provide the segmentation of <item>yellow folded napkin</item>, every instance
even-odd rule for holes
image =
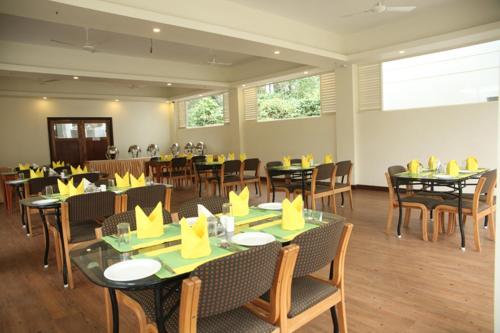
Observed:
[[[146,185],[144,173],[143,172],[139,178],[135,178],[134,175],[131,174],[130,177],[130,185],[132,188],[145,186]]]
[[[161,159],[164,161],[171,161],[173,159],[173,155],[171,154],[166,154],[168,155],[164,155]]]
[[[291,166],[291,160],[290,156],[284,156],[282,159],[282,163],[283,167],[286,167],[287,168]]]
[[[186,259],[192,259],[204,257],[210,255],[212,250],[210,246],[208,234],[208,225],[206,216],[202,214],[198,218],[195,223],[191,226],[188,225],[186,219],[182,218],[180,222],[181,230],[181,256]]]
[[[40,178],[44,177],[44,173],[42,168],[41,170],[40,168],[35,171],[32,169],[30,169],[30,178],[32,179],[36,178]]]
[[[447,174],[451,176],[458,176],[459,174],[459,168],[458,164],[456,160],[451,160],[447,165]]]
[[[82,174],[84,173],[88,173],[87,167],[86,166],[82,169],[80,165],[79,165],[75,168],[72,166],[70,166],[71,172],[74,175]]]
[[[204,157],[206,157],[206,162],[209,163],[213,163],[213,155],[209,154],[208,154]]]
[[[219,154],[221,155],[218,155],[218,162],[220,163],[224,163],[225,161],[225,156],[223,154]]]
[[[233,216],[237,217],[240,216],[245,216],[249,214],[249,191],[247,187],[245,187],[238,196],[233,190],[229,194],[229,199],[231,206]]]
[[[84,180],[86,179],[82,179],[80,183],[76,188],[73,183],[74,182],[69,182],[68,185],[68,192],[69,196],[72,196],[82,194],[84,193]]]
[[[72,187],[73,185],[73,179],[70,179],[68,183],[69,184],[66,184],[62,181],[59,178],[57,181],[58,184],[59,194],[64,195],[69,195],[69,189],[70,183]]]
[[[302,156],[301,160],[301,164],[302,168],[309,168],[311,166],[311,162],[306,156]]]
[[[164,232],[163,223],[163,210],[162,203],[159,201],[154,210],[147,216],[142,209],[138,206],[135,207],[135,211],[137,230],[137,238],[140,239],[153,238],[162,236]]]
[[[228,156],[227,160],[234,160],[235,158],[235,154],[233,153],[229,153]]]
[[[240,153],[239,155],[240,161],[243,161],[247,159],[247,157],[246,153]]]
[[[408,164],[408,172],[411,174],[418,174],[419,172],[420,164],[419,160],[413,159],[415,160],[411,160]]]
[[[281,228],[284,230],[296,230],[303,229],[305,224],[303,213],[303,207],[304,203],[301,195],[300,195],[291,202],[286,198],[282,203],[282,221]]]
[[[325,164],[329,163],[333,163],[333,158],[331,154],[326,154],[324,157],[324,162]]]
[[[436,170],[438,167],[438,161],[437,157],[434,156],[430,156],[428,162],[428,168],[431,170]]]
[[[186,154],[184,153],[179,153],[177,156],[177,157],[182,158],[182,157],[186,157]]]
[[[310,153],[306,155],[306,157],[309,161],[313,161],[314,159],[313,154],[310,154]]]
[[[466,161],[466,169],[470,171],[477,171],[478,169],[478,162],[477,158],[470,156],[472,157],[468,157]]]
[[[193,155],[192,153],[188,153],[186,157],[188,161],[189,160],[192,159]]]
[[[117,173],[115,173],[115,178],[116,186],[119,188],[130,187],[130,179],[129,172],[126,172],[124,176],[122,177]]]
[[[24,164],[20,163],[18,165],[20,171],[28,170],[30,168],[30,164],[28,163]]]
[[[52,161],[52,166],[53,168],[64,167],[65,165],[64,161]]]

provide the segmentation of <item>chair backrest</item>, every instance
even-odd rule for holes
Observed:
[[[207,197],[197,198],[186,202],[181,205],[178,212],[179,218],[185,217],[185,218],[198,216],[197,205],[200,204],[204,206],[213,214],[222,213],[222,205],[228,202],[228,199],[223,197],[214,196],[212,197]]]
[[[337,169],[336,176],[338,177],[342,177],[343,180],[345,176],[349,176],[351,171],[352,166],[352,162],[349,160],[345,160],[347,161],[341,161],[337,163]]]
[[[342,222],[333,222],[331,223],[327,223],[317,228],[312,229],[297,236],[292,242],[292,244],[297,244],[300,248],[294,271],[294,278],[308,275],[319,270],[332,262],[336,256],[345,224]]]
[[[19,168],[16,168],[16,172],[19,174],[23,174],[24,178],[25,179],[31,178],[30,177],[30,170],[32,169],[24,170],[19,170]]]
[[[259,297],[271,289],[275,275],[281,246],[278,242],[273,242],[264,246],[254,247],[217,260],[211,261],[196,268],[191,274],[191,276],[196,276],[202,281],[199,299],[198,310],[198,317],[201,318],[219,314],[238,308],[251,301]]]
[[[283,166],[282,161],[271,161],[266,163],[266,169],[271,168],[269,167]]]
[[[98,181],[100,177],[100,175],[101,174],[92,172],[93,173],[86,173],[74,175],[70,178],[73,179],[73,183],[76,187],[84,178],[88,180],[89,182],[94,183]]]
[[[228,160],[230,161],[225,161],[222,166],[221,171],[224,174],[239,174],[241,169],[241,163],[243,163],[239,160]]]
[[[497,171],[498,170],[494,169],[483,173],[481,177],[485,177],[485,182],[481,190],[481,194],[487,194],[491,192],[493,194],[496,185],[497,179]]]
[[[112,192],[96,192],[94,193],[88,193],[69,197],[66,201],[68,208],[68,218],[71,223],[79,221],[96,220],[103,219],[115,214],[115,194]]]
[[[126,203],[127,211],[134,210],[136,206],[143,208],[151,207],[155,207],[158,203],[158,202],[162,202],[162,206],[165,206],[166,188],[164,185],[158,184],[157,185],[145,186],[130,189],[125,192],[127,196]]]
[[[385,175],[387,183],[389,196],[390,202],[392,202],[395,198],[395,191],[393,183],[393,180],[391,176],[388,172],[385,172]]]
[[[172,168],[173,169],[181,169],[185,167],[187,163],[187,158],[185,157],[176,157],[178,158],[173,158],[171,162]]]
[[[57,167],[52,169],[56,172],[59,173],[60,173],[64,171],[66,174],[70,174],[70,167],[68,166],[63,166],[61,167]]]
[[[137,228],[135,212],[134,210],[116,214],[109,217],[104,220],[101,230],[102,230],[102,236],[106,236],[116,234],[116,226],[120,223],[130,223],[130,230],[136,230]],[[163,209],[163,223],[166,224],[172,223],[171,214],[167,210]],[[148,215],[154,210],[154,207],[148,207],[143,209],[144,213]]]
[[[316,177],[316,181],[320,181],[331,180],[335,178],[335,172],[334,174],[335,168],[335,164],[333,163],[325,163],[327,164],[322,164],[317,167],[316,170],[317,170]]]
[[[257,171],[260,165],[260,159],[256,158],[249,158],[251,159],[246,159],[243,161],[244,171]]]
[[[33,178],[28,181],[28,186],[29,194],[33,194],[42,193],[44,192],[45,187],[50,185],[54,187],[53,188],[54,193],[58,192],[57,180],[60,179],[56,176],[51,176],[49,177]]]
[[[389,167],[388,167],[387,171],[392,178],[395,174],[396,174],[404,172],[408,171],[407,170],[404,166],[400,165],[394,165]]]
[[[193,164],[200,163],[202,163],[206,161],[206,156],[202,155],[198,155],[200,156],[193,156],[192,159]]]
[[[294,158],[290,160],[290,163],[293,164],[300,164],[302,163],[302,159],[300,158]]]

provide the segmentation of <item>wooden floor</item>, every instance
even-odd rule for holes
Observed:
[[[479,253],[472,250],[472,230],[467,226],[468,250],[464,253],[459,250],[459,233],[434,243],[421,241],[420,228],[416,215],[401,239],[383,234],[387,210],[387,193],[357,190],[354,194],[355,210],[341,209],[337,212],[355,224],[346,260],[346,287],[348,326],[351,333],[380,332],[454,332],[493,332],[493,293],[494,243],[487,239],[487,230],[481,230],[483,251]],[[44,269],[42,263],[43,238],[39,219],[35,221],[36,229],[34,238],[27,238],[21,228],[18,214],[8,216],[0,205],[0,283],[0,332],[105,332],[105,324],[101,289],[87,281],[81,273],[76,272],[74,290],[63,290],[61,275],[57,273],[51,248],[50,268]],[[332,325],[329,313],[325,313],[303,328],[299,332],[332,332]],[[121,332],[137,332],[135,316],[122,307],[121,312]],[[193,189],[174,192],[173,198],[173,211],[182,202],[195,195]]]

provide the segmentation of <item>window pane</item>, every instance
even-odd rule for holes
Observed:
[[[106,123],[85,123],[85,134],[86,138],[98,138],[107,137],[107,128]]]
[[[499,96],[499,77],[500,41],[487,43],[404,59],[382,63],[383,91],[383,98],[384,110],[416,108],[484,102],[490,97]]]
[[[191,100],[186,102],[187,127],[198,127],[214,125],[224,125],[224,105],[223,94],[219,95],[209,96]]]
[[[315,116],[320,116],[320,76],[309,77],[276,83],[271,83],[257,88],[258,120],[266,120],[285,119]]]
[[[68,123],[63,124],[59,123],[54,125],[55,126],[56,138],[78,138],[78,124]]]

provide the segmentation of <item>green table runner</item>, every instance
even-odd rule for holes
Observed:
[[[235,217],[235,225],[238,226],[258,221],[263,220],[281,215],[283,213],[280,211],[264,210],[256,208],[250,208],[250,213],[245,216],[243,216]]]
[[[305,223],[304,228],[299,230],[285,230],[281,228],[281,220],[279,220],[253,227],[242,230],[242,232],[249,231],[259,231],[263,232],[268,233],[278,238],[279,241],[289,241],[293,239],[300,234],[311,229],[318,227],[320,225],[308,223]]]
[[[138,239],[136,230],[131,232],[131,241],[127,244],[119,244],[118,239],[115,235],[109,236],[104,236],[103,239],[105,242],[109,244],[119,252],[127,252],[139,249],[153,246],[177,240],[180,240],[181,236],[180,226],[177,224],[165,224],[164,227],[164,234],[159,237],[143,239]]]

